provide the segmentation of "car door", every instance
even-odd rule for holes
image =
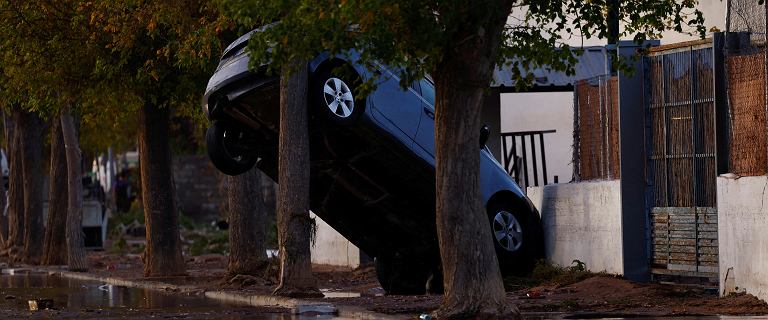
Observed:
[[[418,131],[415,140],[421,151],[431,156],[433,161],[435,153],[435,123],[434,125],[435,113],[434,105],[435,97],[435,92],[433,83],[428,79],[421,79],[418,84],[422,98],[421,101],[421,119]]]
[[[409,146],[411,145],[419,126],[421,107],[421,99],[412,88],[403,89],[400,85],[400,80],[395,74],[383,68],[373,96],[374,117],[381,122],[386,127],[392,127],[396,128],[393,133],[398,139],[403,141],[404,143],[410,141]]]

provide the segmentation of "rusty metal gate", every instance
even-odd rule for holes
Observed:
[[[718,255],[716,193],[716,176],[717,172],[715,124],[714,61],[711,43],[702,42],[698,44],[652,50],[646,58],[647,108],[647,133],[649,198],[652,232],[652,273],[658,278],[669,276],[695,277],[716,280],[718,276]]]

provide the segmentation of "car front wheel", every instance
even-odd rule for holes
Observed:
[[[530,210],[522,209],[518,206],[513,206],[506,202],[502,202],[497,204],[493,204],[488,207],[488,214],[492,229],[492,235],[502,275],[524,276],[532,271],[537,261],[543,258],[543,234],[540,219],[537,213]]]
[[[247,137],[248,133],[246,129],[238,125],[224,121],[214,121],[208,129],[206,135],[207,152],[211,161],[216,168],[223,173],[232,176],[239,175],[248,171],[256,164],[258,158],[251,148],[247,144]]]

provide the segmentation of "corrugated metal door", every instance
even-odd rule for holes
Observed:
[[[649,131],[647,136],[648,158],[649,195],[652,232],[652,272],[657,275],[687,276],[714,279],[718,278],[718,251],[716,197],[716,162],[715,109],[712,46],[703,45],[698,47],[681,47],[653,52],[646,58],[649,89],[648,108]]]

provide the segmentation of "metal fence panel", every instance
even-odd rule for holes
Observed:
[[[650,70],[649,83],[651,87],[649,101],[651,135],[649,158],[653,175],[652,207],[716,207],[716,192],[715,188],[716,166],[715,122],[712,48],[705,48],[657,55],[648,57]]]
[[[717,251],[716,186],[717,169],[715,120],[714,59],[712,47],[698,45],[655,52],[647,57],[649,95],[646,99],[650,134],[647,142],[649,167],[652,235],[652,269],[655,274],[717,278]]]

